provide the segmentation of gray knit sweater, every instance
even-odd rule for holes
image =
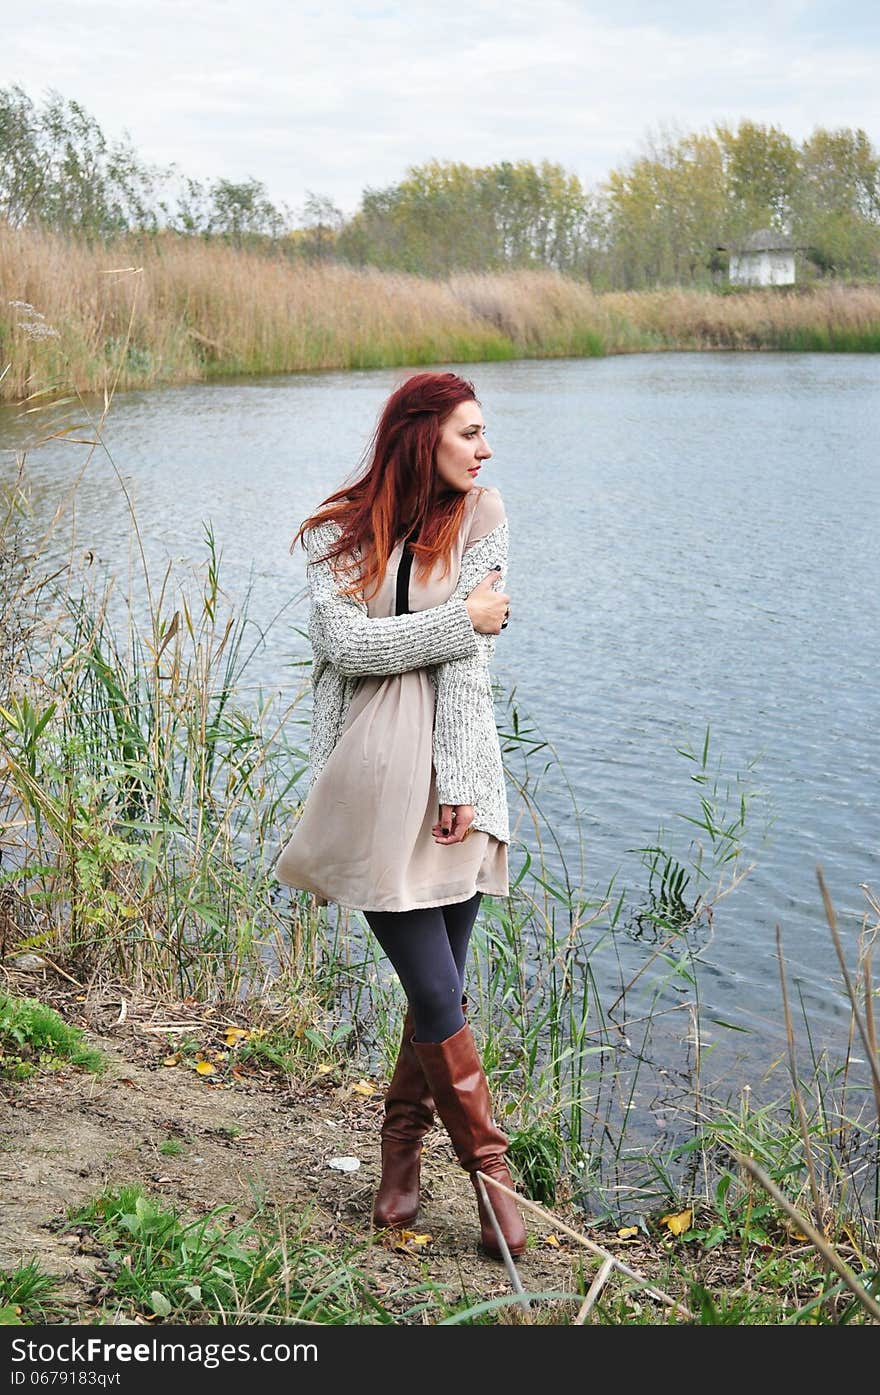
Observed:
[[[417,668],[429,668],[436,690],[433,755],[439,804],[473,804],[475,811],[474,825],[504,842],[510,842],[506,792],[489,669],[496,637],[475,632],[463,600],[495,565],[501,566],[503,585],[508,562],[508,527],[506,519],[464,552],[458,581],[449,599],[436,607],[399,616],[369,617],[364,601],[340,594],[332,563],[321,560],[341,535],[335,523],[321,524],[304,534],[309,563],[307,569],[310,597],[309,635],[314,655],[312,674],[313,710],[310,744],[311,779],[313,784],[342,732],[351,698],[361,675],[387,675]]]

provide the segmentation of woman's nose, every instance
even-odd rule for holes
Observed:
[[[491,458],[492,452],[487,442],[483,439],[478,449],[477,454],[480,459],[486,459]]]

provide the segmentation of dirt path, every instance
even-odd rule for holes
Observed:
[[[437,1284],[450,1299],[474,1302],[512,1291],[503,1266],[481,1255],[473,1190],[440,1126],[429,1136],[423,1165],[424,1201],[416,1231],[432,1238],[421,1245],[372,1232],[369,1212],[378,1171],[382,1084],[327,1070],[298,1085],[271,1069],[235,1069],[222,1056],[231,1017],[194,1004],[150,1005],[111,987],[83,994],[43,973],[9,974],[9,992],[42,999],[85,1030],[88,1041],[108,1059],[107,1072],[96,1076],[74,1068],[42,1072],[19,1084],[0,1084],[0,1110],[4,1116],[0,1146],[0,1188],[3,1222],[0,1231],[0,1269],[11,1269],[35,1256],[44,1270],[60,1275],[71,1322],[89,1322],[107,1297],[100,1247],[64,1222],[69,1208],[85,1204],[111,1185],[136,1183],[190,1220],[227,1203],[240,1223],[266,1206],[290,1216],[309,1212],[308,1237],[325,1249],[364,1246],[354,1260],[388,1308],[401,1314],[413,1301],[406,1291],[419,1281]],[[585,1255],[576,1242],[547,1243],[548,1228],[526,1214],[531,1247],[517,1263],[522,1283],[529,1291],[573,1291],[573,1268]],[[192,1056],[167,1065],[183,1038],[197,1041],[202,1056],[216,1060],[215,1075],[198,1075]],[[330,1160],[342,1156],[359,1158],[361,1166],[351,1173],[331,1169]],[[181,1145],[176,1157],[159,1151],[168,1139]]]

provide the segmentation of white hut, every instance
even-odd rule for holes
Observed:
[[[795,244],[785,234],[769,229],[761,229],[751,234],[738,244],[730,244],[717,249],[730,252],[729,279],[731,284],[760,286],[786,285],[795,283]]]

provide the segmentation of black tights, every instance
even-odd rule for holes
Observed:
[[[477,892],[470,900],[450,905],[396,912],[364,911],[367,922],[398,975],[412,1009],[416,1042],[440,1042],[455,1034],[464,1024],[461,1002],[468,945],[483,893]]]

